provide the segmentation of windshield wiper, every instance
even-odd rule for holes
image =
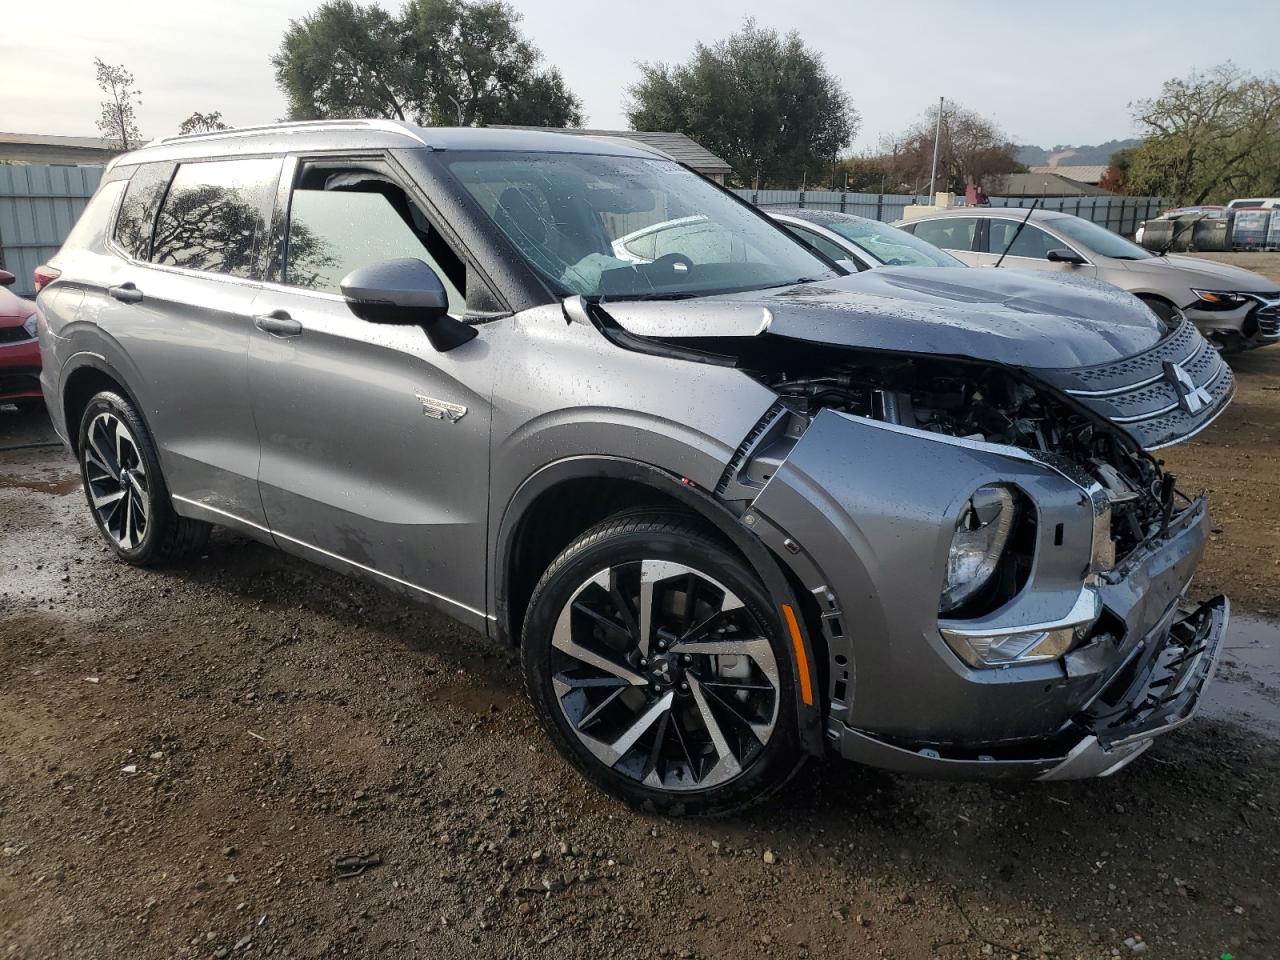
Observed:
[[[599,297],[599,303],[629,301],[627,302],[642,301],[671,301],[695,298],[704,294],[682,291],[673,291],[669,292],[656,292],[618,295],[609,297],[603,296]]]

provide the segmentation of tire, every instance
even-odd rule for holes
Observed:
[[[106,390],[94,396],[84,410],[79,430],[78,457],[86,501],[101,535],[120,558],[131,564],[143,566],[173,561],[203,548],[209,536],[210,524],[179,516],[173,509],[152,437],[132,403],[117,393]]]
[[[713,531],[691,515],[647,508],[611,516],[585,532],[556,558],[535,587],[524,623],[521,652],[526,688],[539,720],[559,752],[596,786],[633,807],[677,816],[731,812],[764,800],[787,782],[803,763],[795,701],[795,667],[777,613],[757,575]],[[639,639],[645,620],[639,607],[649,590],[648,655]]]

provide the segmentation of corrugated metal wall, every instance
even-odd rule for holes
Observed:
[[[926,204],[930,199],[926,196],[841,192],[822,190],[799,191],[795,190],[735,190],[739,196],[760,207],[802,207],[844,212],[890,223],[902,218],[904,209],[911,204]],[[1117,233],[1131,236],[1142,221],[1159,215],[1169,203],[1158,197],[1095,196],[1091,197],[1039,197],[1038,208],[1066,212],[1091,220]],[[991,197],[990,202],[993,207],[1030,207],[1034,199]]]
[[[102,167],[82,167],[27,165],[0,165],[0,265],[18,278],[10,290],[21,296],[32,296],[34,292],[32,270],[55,254],[96,188],[102,176]]]

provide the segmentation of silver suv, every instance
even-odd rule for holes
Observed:
[[[898,770],[966,776],[1082,777],[1114,771],[1195,710],[1224,638],[1227,601],[1183,602],[1209,529],[1205,503],[1185,497],[1149,451],[1202,430],[1229,402],[1233,375],[1190,323],[1163,324],[1130,296],[1023,274],[912,267],[850,275],[744,202],[659,153],[632,143],[528,131],[427,129],[388,122],[342,120],[167,138],[116,160],[65,247],[38,274],[43,388],[55,423],[80,462],[88,506],[102,535],[124,561],[147,565],[197,550],[215,524],[424,601],[520,650],[529,697],[554,744],[585,776],[628,802],[677,813],[726,810],[769,795],[809,756],[827,753]]]

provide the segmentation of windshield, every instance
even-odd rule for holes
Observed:
[[[1154,254],[1095,223],[1075,217],[1065,217],[1051,221],[1052,228],[1097,255],[1124,260],[1142,260],[1154,258]]]
[[[895,227],[869,220],[840,220],[822,225],[843,236],[880,263],[889,266],[919,266],[964,267],[964,263],[931,244]]]
[[[676,163],[658,159],[594,155],[488,153],[463,156],[448,163],[450,170],[527,261],[559,294],[618,299],[686,297],[769,287],[839,275],[837,270],[778,227]]]

